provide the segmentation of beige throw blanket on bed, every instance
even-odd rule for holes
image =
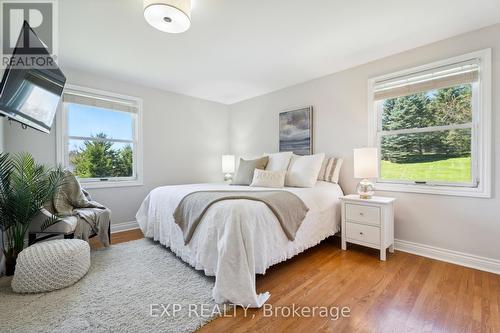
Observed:
[[[78,221],[74,237],[88,241],[90,235],[96,234],[104,246],[109,246],[109,237],[108,230],[111,218],[109,209],[94,201],[92,201],[90,195],[82,189],[76,177],[71,172],[66,171],[63,185],[59,189],[54,198],[53,205],[53,209],[58,216],[78,216]]]
[[[179,204],[173,214],[176,223],[182,230],[185,244],[189,243],[197,227],[208,209],[214,204],[220,201],[227,200],[249,200],[260,201],[267,205],[276,217],[289,240],[294,240],[296,233],[303,221],[309,209],[299,197],[292,193],[287,191],[199,191],[188,194],[184,197]]]

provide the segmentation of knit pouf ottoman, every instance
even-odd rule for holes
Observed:
[[[62,239],[38,243],[23,250],[18,256],[14,276],[11,285],[14,292],[23,293],[35,293],[51,291],[67,287],[75,283],[83,277],[89,269],[90,265],[90,249],[89,245],[86,241],[74,239]]]

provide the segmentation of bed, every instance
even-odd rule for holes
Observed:
[[[298,188],[286,187],[282,190],[294,193],[305,203],[309,210],[293,241],[287,238],[276,217],[264,203],[250,200],[230,200],[217,202],[208,209],[189,243],[185,246],[182,232],[174,220],[173,213],[179,203],[186,195],[198,191],[226,190],[243,191],[255,191],[276,190],[262,187],[234,186],[226,184],[197,184],[159,187],[151,191],[142,204],[136,216],[139,225],[146,237],[151,238],[169,248],[180,258],[198,270],[203,270],[206,275],[216,277],[213,296],[217,303],[229,302],[247,307],[261,307],[271,295],[266,292],[257,294],[255,284],[255,274],[264,274],[270,266],[286,260],[317,244],[340,230],[340,197],[344,194],[339,185],[327,182],[318,181],[314,188]]]

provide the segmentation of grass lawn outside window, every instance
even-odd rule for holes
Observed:
[[[460,157],[428,162],[408,163],[395,163],[388,161],[381,161],[381,179],[387,181],[394,180],[417,181],[442,182],[447,183],[466,183],[471,181],[471,156],[468,157]]]

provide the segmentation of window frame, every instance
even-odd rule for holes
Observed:
[[[473,117],[471,127],[468,122],[466,127],[472,129],[471,154],[472,183],[460,183],[428,182],[424,184],[401,180],[376,180],[376,189],[383,191],[405,192],[431,194],[474,197],[491,198],[492,166],[492,143],[491,103],[492,99],[491,88],[491,49],[484,49],[439,61],[368,79],[368,145],[379,148],[379,174],[381,170],[381,146],[382,130],[381,101],[374,101],[375,86],[376,82],[400,76],[410,75],[414,73],[473,59],[479,59],[480,65],[478,82],[472,84],[473,93],[472,98]],[[436,126],[435,129],[441,129],[464,126],[466,125],[448,125],[444,126]],[[431,127],[423,129],[412,129],[412,131],[427,130]]]
[[[143,186],[143,160],[142,113],[143,103],[141,98],[116,93],[79,86],[70,84],[66,84],[63,94],[69,92],[76,95],[80,94],[86,97],[91,97],[97,96],[101,99],[106,99],[112,101],[120,100],[121,101],[128,101],[136,105],[137,109],[133,123],[134,136],[132,141],[128,140],[115,139],[105,140],[111,142],[125,142],[133,144],[133,176],[128,177],[90,178],[80,178],[78,179],[84,189],[122,187]],[[61,100],[57,114],[56,123],[57,149],[56,147],[57,163],[67,168],[69,152],[68,149],[69,140],[83,140],[90,139],[96,141],[100,139],[93,138],[70,136],[68,135],[67,120],[67,108]]]

